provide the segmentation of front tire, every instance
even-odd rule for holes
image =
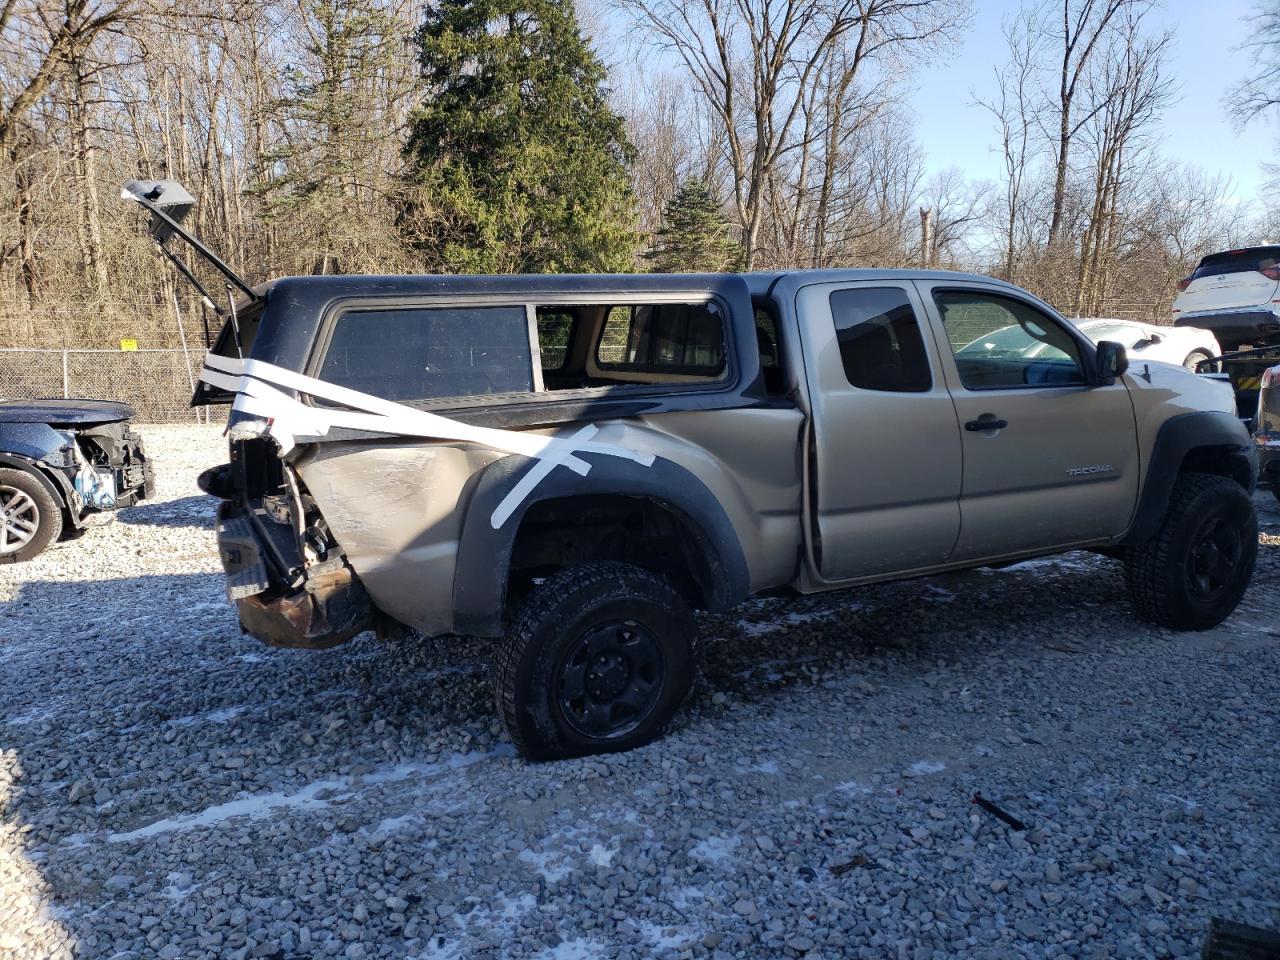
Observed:
[[[37,478],[23,471],[12,469],[0,469],[0,563],[22,562],[33,558],[42,552],[61,535],[63,525],[62,508]]]
[[[1249,493],[1228,477],[1188,472],[1177,479],[1162,526],[1148,542],[1128,549],[1125,556],[1125,577],[1131,601],[1140,618],[1177,630],[1205,630],[1220,624],[1235,608],[1250,582],[1258,551],[1258,524]]]
[[[627,750],[651,741],[662,733],[692,688],[698,632],[689,607],[663,576],[625,563],[597,562],[561,570],[533,589],[507,630],[493,670],[496,707],[511,740],[525,758],[537,761]]]

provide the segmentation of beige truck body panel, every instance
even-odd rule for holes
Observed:
[[[431,635],[453,632],[453,594],[459,539],[477,477],[503,454],[478,447],[429,441],[377,441],[331,443],[315,447],[294,464],[334,533],[352,567],[379,608],[401,622]],[[659,456],[684,468],[704,483],[727,512],[747,560],[752,591],[792,582],[797,574],[802,540],[799,449],[798,440],[804,418],[793,408],[671,413],[628,421],[601,421],[596,440]]]
[[[725,509],[746,558],[752,592],[787,585],[810,592],[1115,542],[1127,531],[1147,466],[1140,451],[1149,451],[1163,422],[1179,413],[1231,409],[1230,388],[1170,365],[1144,361],[1112,385],[965,392],[931,301],[928,280],[818,282],[798,287],[796,301],[802,380],[797,405],[672,413],[597,423],[599,440],[668,459],[696,477]],[[376,606],[401,622],[430,634],[451,633],[458,543],[477,477],[504,454],[476,446],[421,440],[368,440],[315,445],[294,464]],[[850,387],[843,373],[828,299],[831,290],[888,284],[907,290],[925,331],[934,385],[921,394],[883,393]],[[1006,415],[1011,426],[997,435],[967,432],[960,425],[984,413]]]

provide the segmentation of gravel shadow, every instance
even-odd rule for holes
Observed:
[[[205,495],[197,495],[156,503],[144,503],[117,511],[114,516],[122,523],[148,526],[213,528],[218,499]]]

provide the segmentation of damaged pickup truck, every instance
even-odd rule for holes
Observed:
[[[89,514],[130,506],[154,494],[152,470],[140,437],[130,428],[134,412],[128,405],[111,401],[50,399],[46,400],[0,400],[0,562],[17,562],[32,559],[61,537],[77,536]]]
[[[1121,560],[1135,613],[1171,629],[1207,630],[1231,614],[1250,582],[1259,542],[1251,498],[1257,459],[1228,387],[1167,363],[1128,364],[1123,345],[1093,342],[1048,306],[1013,285],[981,276],[926,271],[862,270],[671,276],[324,276],[284,278],[253,288],[217,263],[244,296],[227,301],[223,330],[206,360],[196,404],[229,403],[230,463],[202,476],[202,487],[221,498],[217,541],[243,628],[272,644],[325,648],[371,628],[498,638],[493,671],[496,709],[523,755],[543,759],[630,748],[658,736],[692,687],[699,641],[693,610],[727,611],[752,594],[782,587],[812,593],[1087,548]],[[179,231],[185,195],[150,182],[125,191],[153,213],[153,231]]]

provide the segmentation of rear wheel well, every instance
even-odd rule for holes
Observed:
[[[1195,473],[1208,474],[1226,477],[1235,481],[1246,490],[1252,489],[1254,479],[1251,475],[1251,466],[1249,460],[1238,452],[1237,448],[1226,445],[1195,447],[1187,452],[1179,466],[1179,474]]]
[[[594,495],[547,499],[533,504],[524,514],[514,540],[506,594],[507,610],[516,608],[536,582],[558,570],[590,562],[611,561],[627,563],[661,574],[691,607],[706,608],[714,604],[716,576],[706,536],[695,521],[667,503],[644,497],[620,495]]]

